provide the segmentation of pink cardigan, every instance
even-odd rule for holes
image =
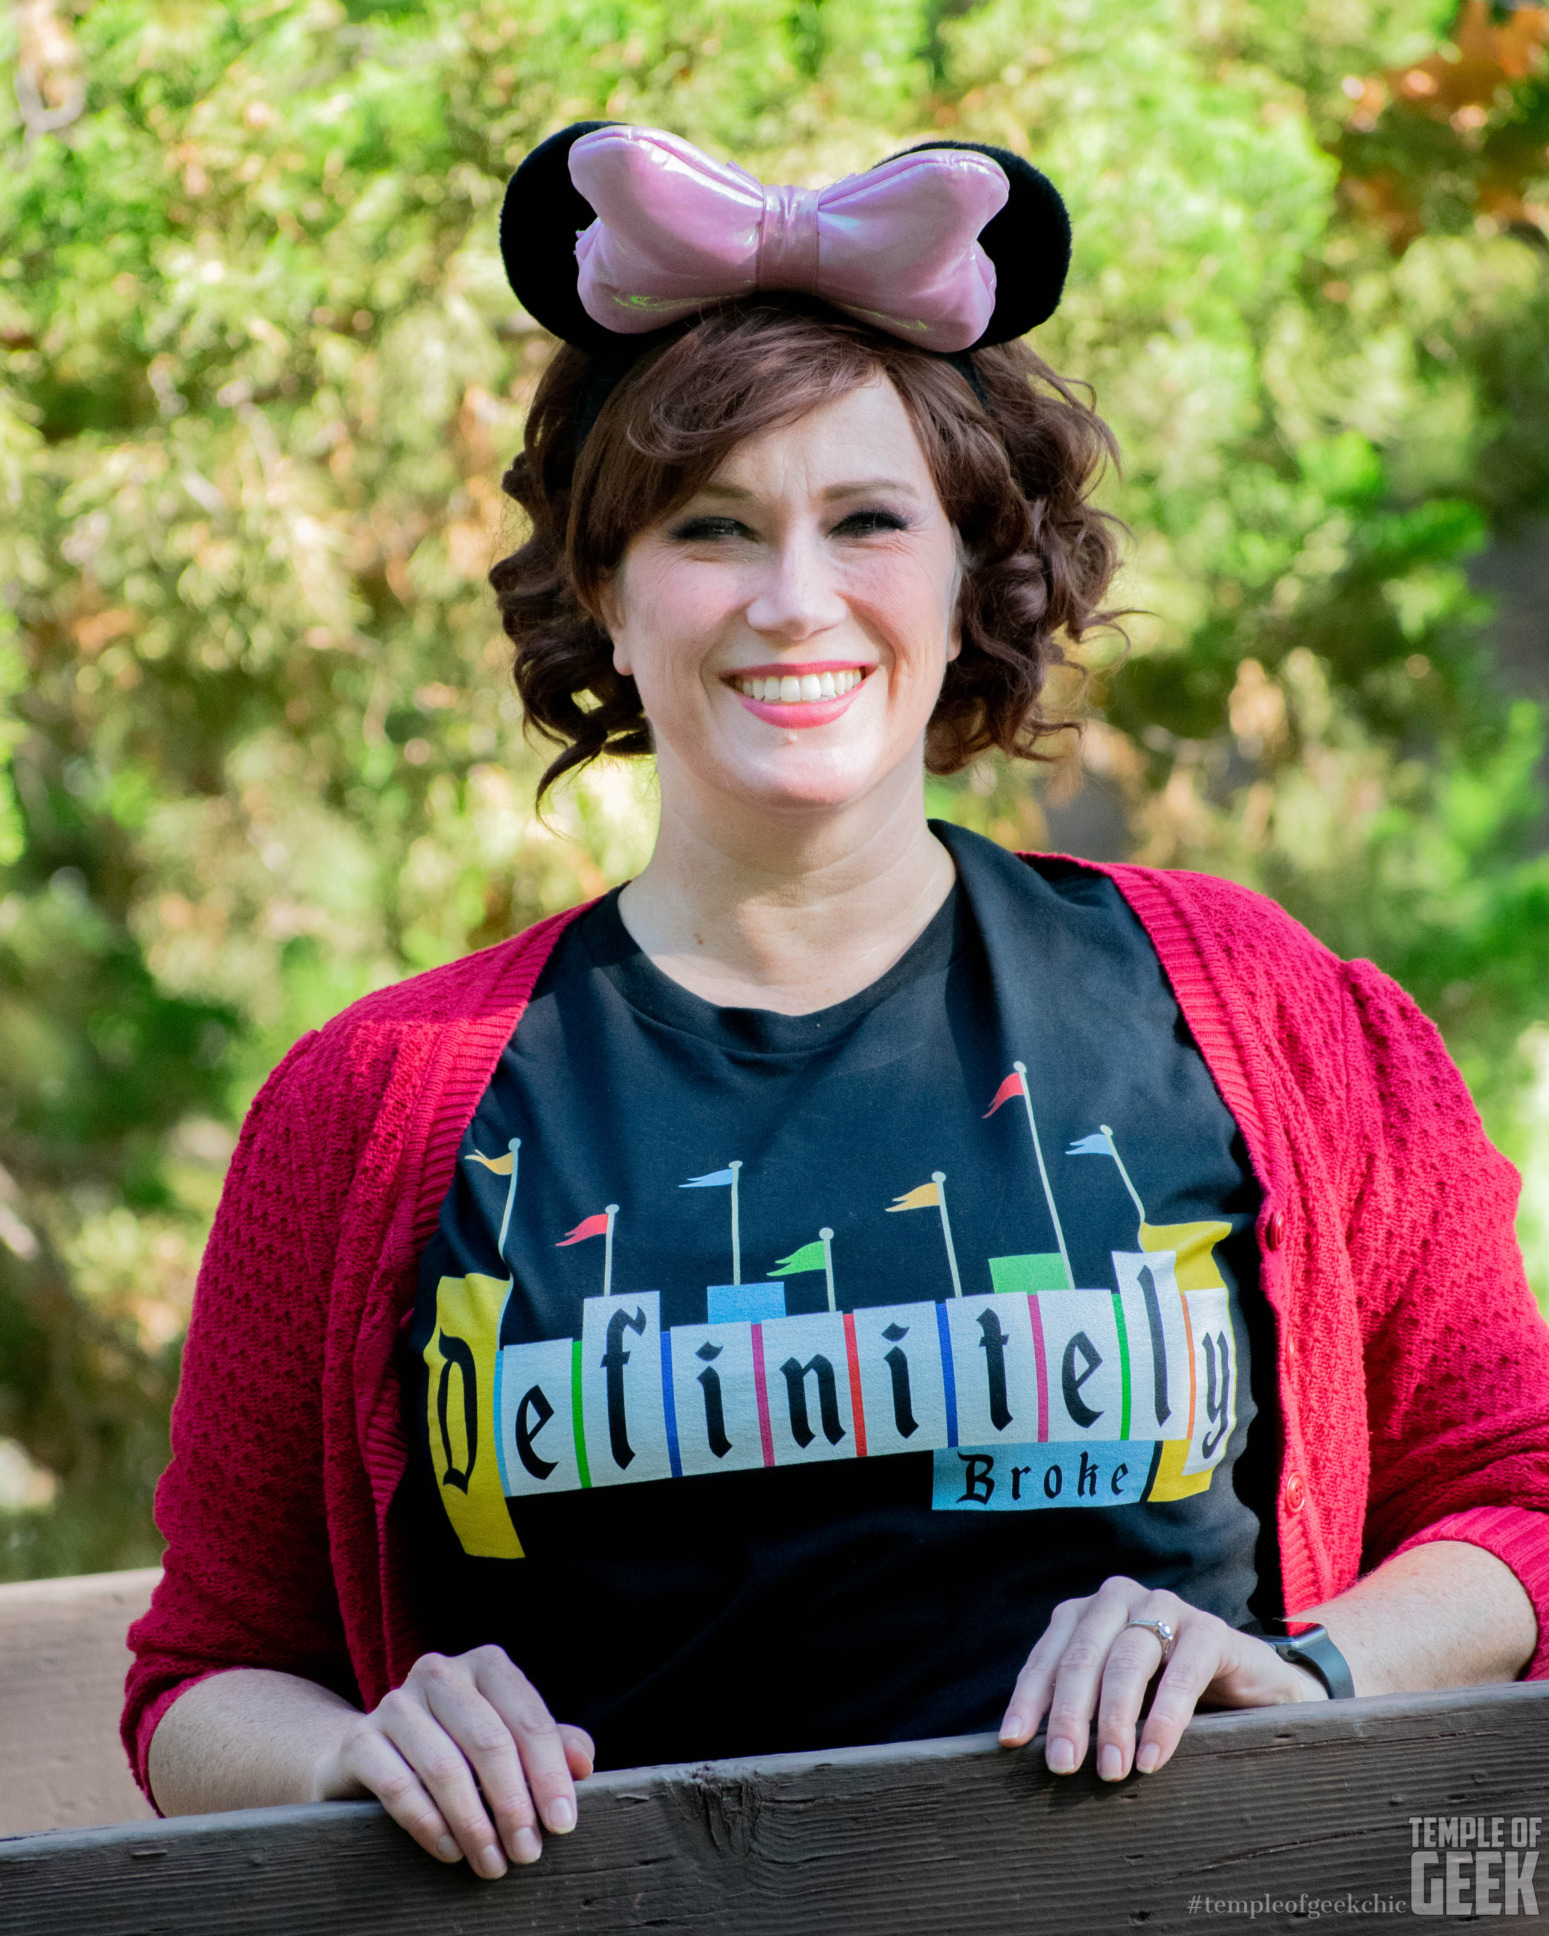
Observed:
[[[1145,926],[1215,1081],[1242,1131],[1265,1197],[1259,1223],[1263,1289],[1277,1317],[1281,1447],[1278,1529],[1286,1606],[1299,1609],[1344,1589],[1383,1558],[1420,1541],[1460,1538],[1498,1554],[1523,1584],[1538,1610],[1540,1641],[1528,1674],[1549,1677],[1549,1334],[1529,1295],[1512,1229],[1519,1179],[1487,1142],[1464,1085],[1428,1019],[1370,963],[1343,963],[1269,901],[1211,877],[1117,865],[1105,868]],[[168,1705],[199,1677],[238,1666],[263,1666],[315,1679],[373,1707],[417,1658],[393,1500],[407,1459],[393,1354],[464,1131],[571,910],[505,943],[370,996],[295,1045],[250,1109],[203,1263],[157,1512],[169,1549],[152,1608],[136,1626],[122,1733],[142,1785],[149,1740]]]

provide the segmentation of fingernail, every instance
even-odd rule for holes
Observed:
[[[1116,1781],[1122,1777],[1123,1769],[1123,1759],[1119,1749],[1114,1744],[1107,1744],[1101,1748],[1098,1760],[1098,1776],[1105,1781]]]
[[[440,1858],[449,1862],[455,1862],[461,1858],[461,1851],[457,1842],[449,1833],[440,1837],[436,1845],[436,1851]]]
[[[1140,1772],[1148,1774],[1154,1771],[1161,1761],[1161,1748],[1154,1742],[1146,1742],[1141,1747],[1137,1756],[1136,1765]]]
[[[547,1813],[547,1824],[551,1831],[557,1833],[567,1833],[573,1829],[577,1818],[575,1804],[567,1797],[562,1797],[555,1800],[550,1806]]]
[[[1073,1773],[1077,1765],[1075,1750],[1073,1742],[1063,1737],[1057,1737],[1049,1741],[1046,1752],[1046,1762],[1051,1771],[1060,1774]]]
[[[541,1839],[532,1828],[524,1827],[516,1831],[512,1839],[512,1851],[513,1859],[522,1864],[529,1864],[537,1861],[541,1854]]]
[[[1020,1715],[1008,1714],[1001,1724],[999,1739],[1004,1745],[1015,1745],[1025,1738],[1025,1721]]]
[[[482,1845],[478,1852],[476,1863],[480,1873],[488,1879],[495,1879],[504,1874],[506,1869],[506,1861],[494,1843]]]

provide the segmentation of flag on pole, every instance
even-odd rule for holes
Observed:
[[[732,1258],[732,1285],[739,1286],[741,1281],[738,1173],[742,1166],[741,1160],[733,1160],[723,1169],[690,1179],[678,1187],[685,1188],[729,1187]]]
[[[1023,1080],[1019,1072],[1015,1071],[1006,1077],[996,1092],[984,1117],[986,1121],[1007,1101],[1024,1095]]]
[[[1044,1159],[1027,1078],[1026,1064],[1018,1058],[1013,1064],[1013,1071],[1002,1082],[985,1114],[985,1121],[1005,1103],[1018,1095],[1024,1102],[1033,1150],[1044,1197],[1055,1235],[1061,1267],[1066,1285],[1073,1285],[1068,1253],[1060,1217]]]
[[[607,1235],[610,1227],[610,1215],[605,1211],[585,1219],[567,1234],[555,1247],[567,1247],[599,1235]]]
[[[514,1137],[508,1143],[506,1155],[499,1157],[489,1157],[475,1150],[470,1152],[466,1160],[478,1163],[494,1174],[510,1177],[497,1246],[497,1253],[503,1263],[506,1242],[516,1195],[518,1174],[517,1159],[522,1139]]]
[[[619,1208],[618,1204],[609,1204],[604,1211],[585,1219],[566,1235],[555,1247],[568,1247],[598,1235],[605,1236],[603,1284],[603,1297],[611,1296],[614,1220]]]
[[[830,1311],[836,1310],[836,1303],[831,1248],[833,1229],[825,1225],[820,1230],[818,1239],[798,1249],[791,1256],[772,1266],[774,1276],[782,1278],[787,1275],[821,1270],[825,1273],[828,1307]]]
[[[1079,1139],[1071,1144],[1066,1152],[1067,1156],[1101,1155],[1109,1157],[1115,1163],[1122,1181],[1135,1206],[1142,1228],[1146,1225],[1147,1219],[1144,1204],[1119,1155],[1110,1125],[1100,1125],[1099,1132]]]
[[[514,1150],[500,1157],[488,1157],[474,1150],[466,1156],[465,1160],[479,1163],[488,1170],[499,1175],[508,1176],[512,1174],[515,1162]]]
[[[824,1246],[821,1240],[815,1240],[798,1249],[790,1256],[772,1266],[771,1275],[777,1278],[805,1272],[823,1270],[826,1266]]]
[[[888,1213],[934,1207],[939,1211],[943,1238],[951,1275],[954,1296],[961,1296],[961,1283],[944,1192],[945,1172],[933,1172],[930,1182],[919,1186],[899,1197],[888,1208]]]

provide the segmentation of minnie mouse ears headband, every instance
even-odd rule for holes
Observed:
[[[1064,204],[1050,181],[1020,157],[1000,148],[946,141],[927,143],[821,190],[765,186],[736,165],[718,162],[670,132],[588,121],[560,131],[527,156],[508,185],[501,216],[501,250],[511,288],[534,319],[563,341],[594,354],[618,375],[665,330],[723,302],[775,290],[802,293],[895,337],[957,360],[963,352],[1017,338],[1054,313],[1068,270],[1072,238]]]

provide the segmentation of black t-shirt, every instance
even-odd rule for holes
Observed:
[[[1243,1147],[1140,926],[1107,879],[1068,862],[1027,863],[959,829],[935,827],[956,862],[959,885],[905,957],[859,996],[807,1016],[713,1006],[662,975],[629,938],[612,895],[566,930],[465,1134],[402,1349],[412,1459],[400,1498],[425,1642],[447,1653],[500,1642],[562,1718],[587,1726],[605,1767],[925,1737],[992,1728],[1053,1606],[1119,1572],[1170,1589],[1235,1623],[1275,1607],[1272,1426],[1263,1414],[1274,1332],[1257,1284],[1256,1188]]]

